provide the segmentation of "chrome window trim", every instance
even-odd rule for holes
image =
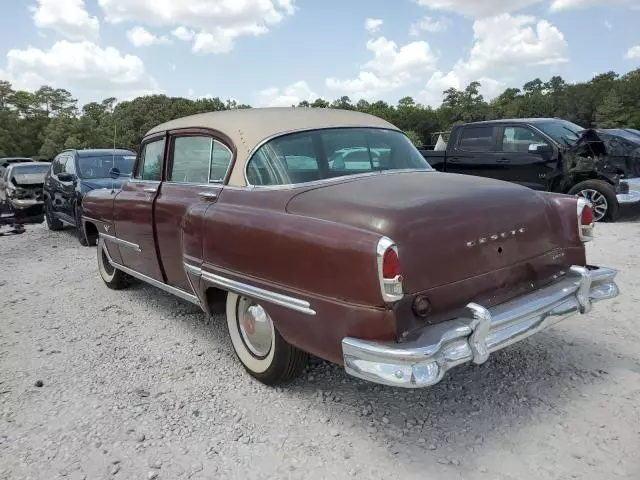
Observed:
[[[139,245],[110,235],[104,234],[106,233],[99,232],[99,236],[105,240],[109,241],[118,245],[127,247],[132,249],[138,252],[143,252]]]
[[[243,176],[246,186],[257,187],[271,187],[269,186],[253,186],[248,180],[247,170],[250,162],[255,153],[267,143],[277,138],[293,134],[300,133],[323,130],[340,129],[358,129],[365,128],[375,130],[380,130],[392,132],[397,132],[407,136],[402,130],[396,128],[386,127],[382,127],[367,125],[351,125],[347,126],[341,125],[336,126],[325,126],[320,128],[316,127],[312,127],[280,132],[267,137],[257,144],[249,153],[244,163],[244,167]],[[322,180],[311,182],[305,182],[305,184],[325,181],[330,179],[322,179]],[[272,186],[275,187],[288,186],[286,185]],[[297,186],[302,184],[287,184]],[[414,170],[423,170],[421,169],[411,169]]]
[[[312,309],[308,301],[275,292],[257,287],[216,274],[206,271],[199,267],[184,262],[185,269],[198,276],[203,280],[229,291],[242,294],[255,299],[261,300],[281,306],[302,313],[313,316],[317,313]]]
[[[163,182],[156,180],[147,180],[130,178],[126,183],[137,183],[141,184],[144,183],[149,184],[158,185]]]
[[[431,173],[438,172],[434,169],[419,169],[413,168],[411,169],[406,169],[386,170],[347,175],[293,184],[277,185],[246,185],[245,187],[225,186],[225,188],[245,190],[251,190],[255,189],[264,190],[292,190],[294,189],[331,183],[339,183],[346,180],[355,179],[372,176],[392,175],[393,174],[419,172],[426,172]]]
[[[196,305],[202,308],[202,305],[197,297],[185,291],[169,285],[147,276],[132,269],[116,263],[111,257],[106,247],[104,250],[110,264],[115,268],[131,276],[176,296]]]

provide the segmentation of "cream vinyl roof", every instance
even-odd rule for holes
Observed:
[[[244,168],[250,154],[258,145],[268,138],[291,132],[314,129],[337,127],[371,127],[398,130],[394,125],[376,116],[354,111],[320,108],[297,107],[299,108],[258,108],[229,110],[199,114],[181,118],[164,123],[150,130],[146,136],[170,130],[193,128],[204,128],[218,131],[231,139],[237,151],[236,161],[229,181],[230,185],[245,186]]]

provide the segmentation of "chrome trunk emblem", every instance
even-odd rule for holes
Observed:
[[[466,247],[474,247],[478,245],[484,245],[490,242],[494,242],[500,239],[505,239],[515,237],[522,234],[526,233],[527,229],[526,227],[521,227],[509,231],[493,233],[489,235],[477,238],[466,242]]]

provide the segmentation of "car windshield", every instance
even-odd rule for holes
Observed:
[[[287,185],[357,174],[409,169],[433,170],[407,137],[399,131],[374,128],[331,128],[284,135],[271,140],[258,149],[249,161],[247,167],[247,179],[250,185]]]
[[[50,165],[24,165],[14,166],[12,170],[13,174],[46,174],[50,167]]]
[[[78,157],[79,176],[84,179],[91,179],[106,178],[110,177],[110,170],[115,167],[119,170],[121,176],[130,176],[132,171],[136,156],[133,154],[108,154],[97,156]]]
[[[584,129],[578,125],[568,121],[562,120],[536,123],[535,126],[555,140],[558,144],[571,146],[575,145],[579,139]]]

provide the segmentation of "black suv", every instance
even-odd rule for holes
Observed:
[[[82,200],[84,195],[91,190],[104,188],[111,189],[120,189],[130,176],[136,157],[135,152],[127,149],[89,149],[85,150],[66,150],[56,156],[45,178],[44,189],[44,208],[46,221],[50,230],[61,230],[67,224],[76,228],[81,245],[89,245],[82,227],[81,217],[82,213]]]

